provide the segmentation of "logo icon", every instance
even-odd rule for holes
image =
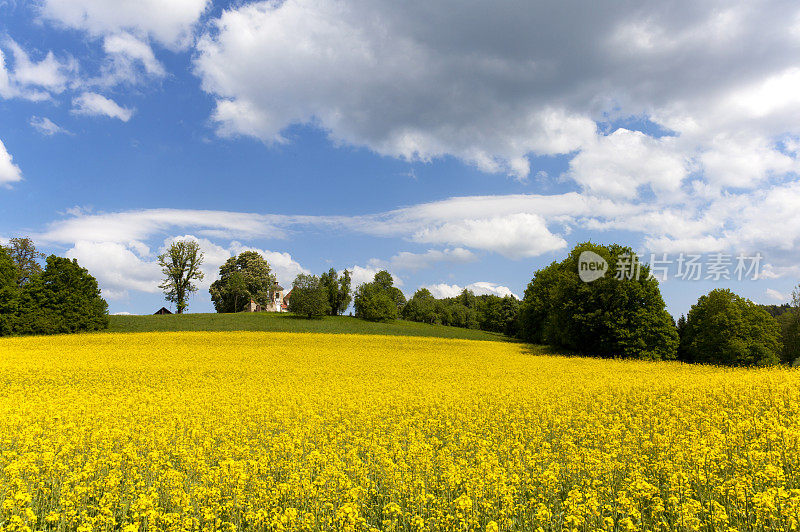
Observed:
[[[578,264],[578,272],[580,279],[584,282],[589,283],[598,279],[604,276],[608,270],[608,263],[603,257],[596,253],[591,251],[582,251],[579,257]]]

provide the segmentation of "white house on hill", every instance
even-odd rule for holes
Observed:
[[[251,299],[246,309],[249,312],[288,312],[288,303],[291,292],[291,290],[286,293],[284,288],[276,282],[271,292],[271,299],[266,306],[262,306]]]

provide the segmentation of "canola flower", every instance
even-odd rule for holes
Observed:
[[[800,372],[787,369],[726,369],[678,364],[539,356],[521,344],[418,338],[318,334],[186,333],[106,334],[2,339],[0,352],[0,531],[68,530],[87,531],[221,530],[474,531],[797,530],[800,519]]]

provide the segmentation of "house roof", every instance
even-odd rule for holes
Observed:
[[[276,283],[274,287],[275,290],[278,291],[284,291],[284,288],[280,285]]]

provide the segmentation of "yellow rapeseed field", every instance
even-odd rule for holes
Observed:
[[[0,344],[0,530],[461,530],[797,530],[800,513],[800,373],[786,369],[734,370],[666,363],[628,362],[534,355],[522,344],[398,337],[269,333],[143,333],[1,339]]]

